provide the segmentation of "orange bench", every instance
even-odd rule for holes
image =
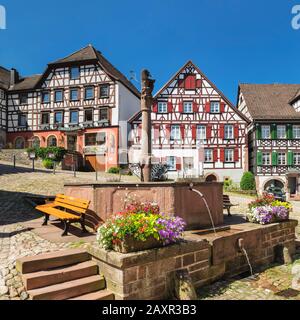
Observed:
[[[47,225],[49,220],[49,216],[55,216],[63,222],[64,226],[64,231],[61,236],[67,236],[70,224],[76,222],[80,222],[81,224],[82,232],[87,232],[85,225],[85,215],[89,207],[90,201],[76,198],[68,196],[62,194],[58,194],[55,198],[54,202],[41,205],[37,206],[36,209],[44,213],[45,217],[43,225]]]

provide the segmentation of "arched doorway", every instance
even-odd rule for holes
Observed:
[[[47,146],[50,147],[56,147],[57,145],[57,140],[56,136],[52,135],[48,137],[47,142]]]
[[[217,177],[213,174],[209,174],[206,178],[205,181],[208,182],[216,182],[217,181]]]
[[[283,191],[284,189],[284,184],[281,180],[277,179],[272,179],[268,181],[267,181],[264,186],[264,191],[267,191],[268,189],[273,187],[282,189]]]
[[[39,137],[36,136],[32,138],[32,142],[30,143],[32,143],[32,147],[35,148],[40,148],[40,141]]]
[[[25,147],[25,139],[22,137],[18,137],[17,139],[16,137],[15,144],[15,149],[24,149]]]

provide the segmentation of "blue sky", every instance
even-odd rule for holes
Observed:
[[[34,0],[0,0],[0,5],[6,6],[7,16],[7,30],[0,30],[0,65],[10,68],[15,66],[24,75],[42,73],[49,62],[65,56],[90,43],[98,49],[118,68],[128,77],[130,70],[135,70],[139,75],[141,68],[148,68],[157,80],[156,89],[160,88],[187,60],[191,59],[219,88],[235,104],[238,82],[261,83],[300,83],[299,74],[300,30],[296,31],[291,26],[292,16],[291,12],[293,5],[300,4],[300,0],[184,0],[87,0],[83,1],[53,0],[46,2]]]

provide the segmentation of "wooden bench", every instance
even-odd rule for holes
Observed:
[[[227,209],[228,215],[228,216],[232,216],[230,212],[231,207],[236,206],[238,205],[236,205],[231,203],[230,199],[228,195],[223,195],[223,209]]]
[[[85,225],[85,215],[89,207],[90,201],[76,198],[60,194],[58,194],[55,198],[54,202],[42,205],[36,206],[36,209],[44,213],[45,217],[43,225],[47,225],[50,215],[56,217],[62,221],[64,225],[64,230],[61,236],[65,236],[68,234],[68,230],[71,223],[77,222],[81,223],[82,232],[87,232]]]

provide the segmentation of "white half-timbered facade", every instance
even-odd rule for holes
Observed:
[[[176,74],[154,97],[155,101],[152,110],[152,145],[153,161],[167,163],[169,168],[169,176],[173,177],[190,175],[195,176],[204,175],[207,181],[223,181],[230,178],[235,182],[239,182],[243,173],[248,168],[247,159],[248,154],[246,129],[248,121],[246,117],[236,109],[220,91],[190,60]],[[131,135],[130,162],[139,163],[141,134],[141,114],[137,113],[130,121],[132,128]]]
[[[10,77],[10,72],[6,69],[0,66],[0,148],[4,148],[6,140],[7,122],[7,91],[9,87]]]
[[[35,145],[44,146],[62,146],[68,150],[82,154],[87,165],[90,169],[94,169],[98,161],[97,170],[105,170],[120,163],[120,156],[127,148],[127,140],[128,130],[127,121],[130,116],[140,109],[140,93],[130,81],[109,62],[98,51],[90,45],[66,57],[49,64],[43,74],[24,78],[20,78],[16,70],[11,70],[11,80],[7,98],[7,111],[6,115],[7,133],[7,143],[16,148],[22,148]]]

